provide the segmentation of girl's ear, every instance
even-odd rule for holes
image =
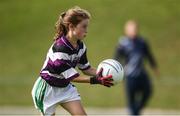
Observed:
[[[73,24],[69,24],[68,26],[69,30],[74,30],[74,26],[75,27]]]

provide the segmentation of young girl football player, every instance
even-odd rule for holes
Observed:
[[[85,10],[78,7],[74,7],[61,14],[55,26],[56,30],[54,41],[47,54],[46,59],[42,68],[40,72],[40,77],[36,81],[33,88],[32,93],[33,100],[36,108],[41,111],[42,115],[54,115],[56,107],[60,105],[72,115],[86,115],[86,112],[84,110],[80,101],[81,99],[79,94],[75,86],[71,82],[87,83],[94,84],[100,84],[109,87],[113,86],[112,82],[111,75],[104,77],[102,75],[103,68],[96,75],[96,69],[90,66],[86,55],[87,49],[85,45],[82,41],[86,36],[90,17],[90,14]],[[81,76],[75,69],[76,65],[86,75]]]

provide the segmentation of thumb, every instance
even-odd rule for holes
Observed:
[[[103,68],[102,68],[98,71],[97,76],[102,77]]]

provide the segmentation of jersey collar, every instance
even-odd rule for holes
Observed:
[[[71,50],[76,51],[79,49],[79,41],[80,43],[79,39],[77,44],[78,44],[77,48],[74,48],[72,45],[66,37],[67,36],[62,36],[61,39],[65,45],[71,49]]]

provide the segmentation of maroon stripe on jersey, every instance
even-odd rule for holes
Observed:
[[[77,48],[74,48],[65,36],[61,36],[63,37],[58,38],[55,42],[52,48],[53,52],[61,52],[69,54],[69,55],[76,54],[78,53],[80,49],[83,49],[83,41],[82,43],[79,39],[77,42],[78,46]]]
[[[49,59],[47,65],[43,70],[47,70],[51,73],[55,74],[59,74],[71,68],[72,67],[71,64],[67,63],[71,61],[62,60],[58,59],[53,62],[49,57]]]
[[[70,82],[70,81],[79,76],[79,74],[77,73],[67,79],[64,78],[64,79],[57,78],[53,76],[51,76],[47,73],[40,73],[41,76],[49,85],[57,87],[66,87]]]

